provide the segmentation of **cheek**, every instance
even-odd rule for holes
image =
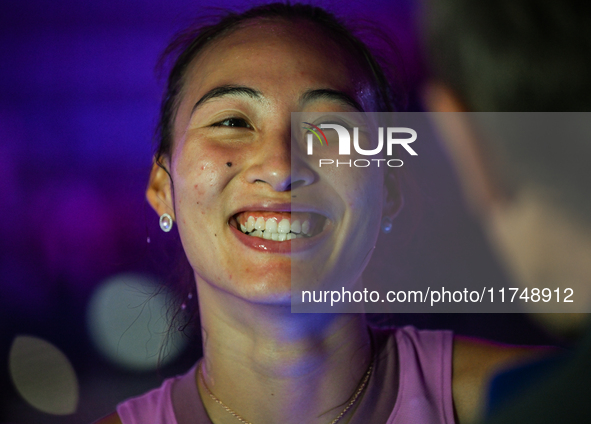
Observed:
[[[352,169],[347,178],[341,179],[348,183],[343,185],[343,189],[344,197],[348,207],[354,214],[374,214],[381,210],[383,179],[383,175],[370,168],[361,168],[357,169]]]
[[[206,208],[210,208],[214,202],[220,199],[220,194],[236,173],[240,159],[239,155],[231,149],[211,146],[196,146],[192,147],[188,146],[175,156],[172,163],[175,197],[175,201],[178,208],[183,208],[187,202],[200,206],[201,214],[207,214]]]

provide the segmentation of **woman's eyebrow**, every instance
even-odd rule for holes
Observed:
[[[226,85],[222,85],[214,88],[210,90],[201,97],[192,108],[191,115],[195,112],[195,110],[205,102],[213,98],[217,98],[227,96],[246,96],[257,99],[262,98],[262,94],[260,91],[244,86]]]
[[[349,95],[341,91],[329,89],[317,89],[306,91],[300,98],[301,103],[311,102],[318,100],[327,100],[345,104],[354,108],[360,112],[364,111],[359,102]]]

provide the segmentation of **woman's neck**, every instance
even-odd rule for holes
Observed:
[[[199,294],[204,356],[201,366],[207,388],[230,409],[254,424],[277,423],[330,423],[345,407],[366,373],[371,360],[371,343],[364,314],[292,314],[289,306],[252,303],[220,290],[206,283],[199,283]],[[236,419],[210,397],[201,381],[198,387],[206,408],[214,423],[238,423]]]

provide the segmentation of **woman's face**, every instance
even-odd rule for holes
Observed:
[[[311,289],[325,286],[327,281],[342,281],[345,286],[360,273],[377,237],[384,199],[383,168],[320,168],[296,148],[292,154],[292,136],[302,138],[304,129],[291,128],[291,112],[358,112],[351,104],[357,102],[366,110],[372,108],[369,86],[353,59],[315,26],[305,23],[254,21],[211,44],[201,53],[188,70],[174,126],[173,152],[167,164],[174,187],[155,188],[153,183],[149,190],[164,190],[158,197],[171,200],[168,208],[160,204],[157,212],[173,211],[185,252],[197,276],[198,284],[208,284],[254,302],[289,304],[293,265],[295,279]]]

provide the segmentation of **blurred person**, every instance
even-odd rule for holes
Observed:
[[[454,163],[468,204],[480,220],[490,240],[509,272],[522,287],[570,287],[577,298],[591,307],[591,177],[587,162],[591,149],[588,128],[550,129],[558,134],[551,144],[534,137],[484,137],[476,130],[467,114],[455,113],[436,118],[449,154]],[[583,1],[560,1],[504,0],[477,2],[466,0],[439,0],[426,3],[425,18],[426,55],[433,75],[423,91],[428,110],[436,112],[588,112],[591,108],[591,9]],[[591,331],[588,314],[547,313],[536,316],[552,330],[576,336],[579,346],[570,356],[550,366],[525,369],[498,378],[519,385],[519,375],[528,375],[532,383],[522,396],[516,396],[490,423],[571,423],[591,422]],[[544,311],[542,302],[533,305],[533,312]],[[542,128],[551,128],[553,122],[547,122]]]

